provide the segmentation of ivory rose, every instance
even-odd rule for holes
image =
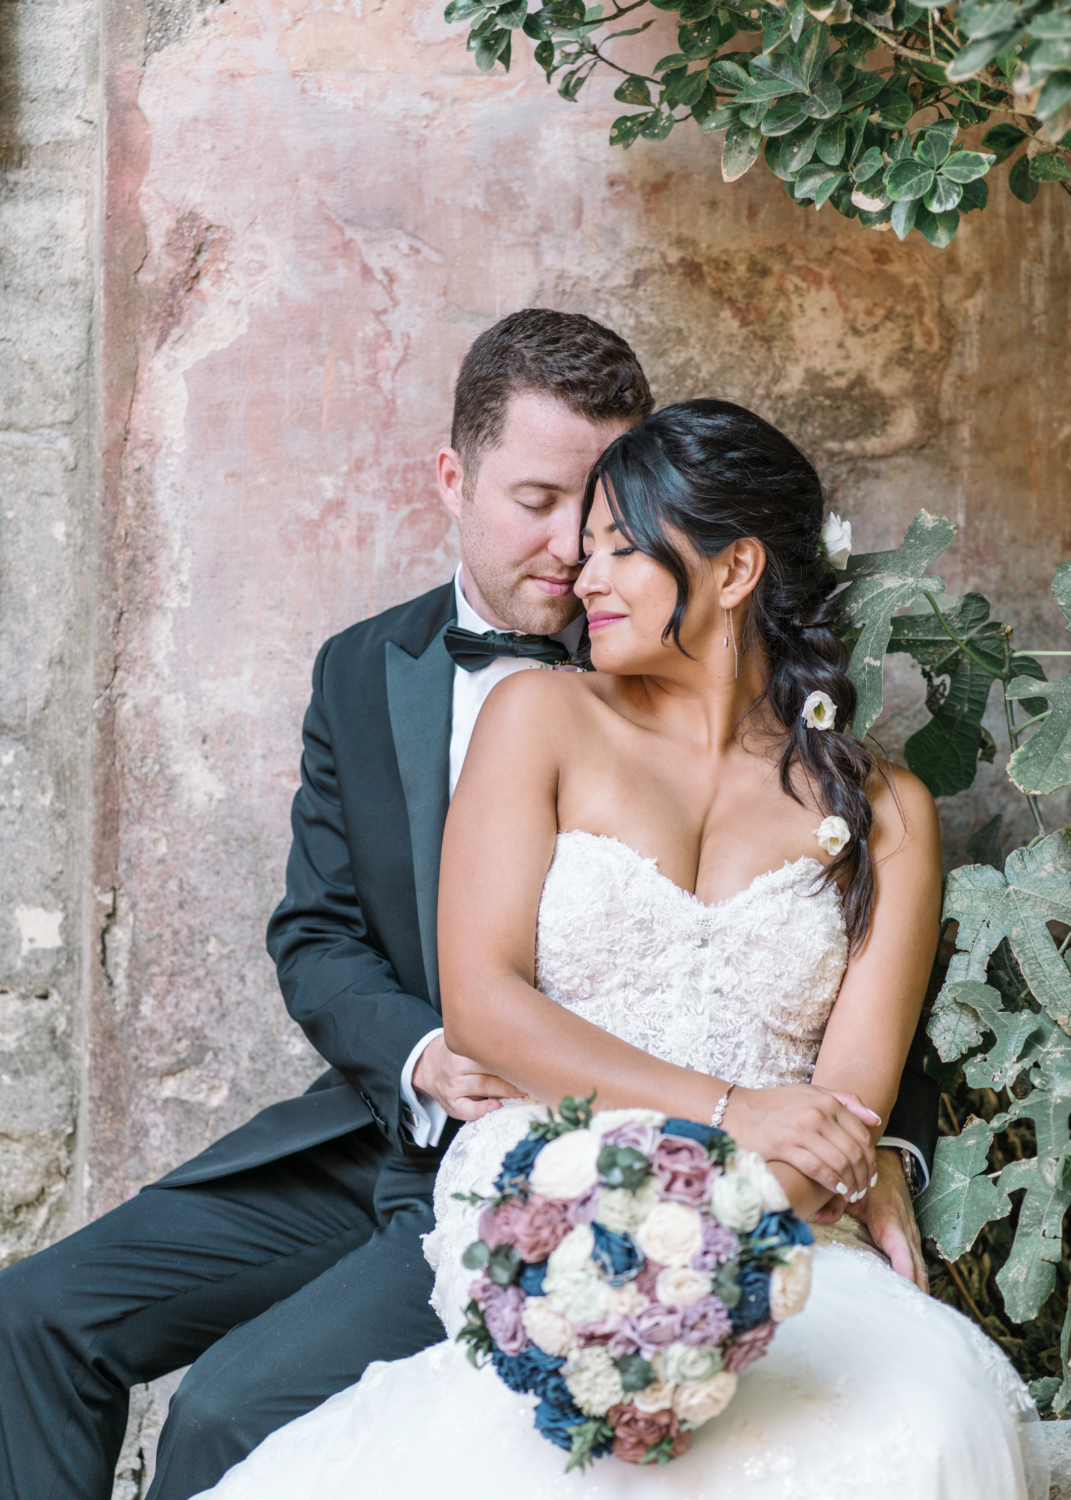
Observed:
[[[659,1377],[649,1385],[632,1396],[632,1402],[641,1412],[652,1413],[670,1409],[675,1387],[671,1381]]]
[[[845,568],[852,549],[852,531],[851,524],[832,512],[826,519],[823,525],[821,535],[831,566],[839,571]]]
[[[723,1370],[706,1381],[695,1384],[678,1385],[674,1392],[672,1409],[685,1429],[697,1427],[721,1413],[727,1406],[735,1394],[738,1378],[736,1374]]]
[[[808,728],[824,730],[834,727],[836,716],[836,707],[831,697],[825,692],[817,690],[810,693],[805,700],[800,714]]]
[[[697,1210],[689,1205],[670,1201],[663,1201],[653,1208],[633,1236],[637,1245],[645,1256],[663,1266],[687,1266],[702,1247],[702,1229],[701,1216]],[[724,1179],[719,1177],[715,1183],[715,1187]]]
[[[810,1291],[812,1262],[810,1247],[798,1245],[788,1250],[786,1262],[774,1268],[770,1278],[769,1291],[770,1316],[773,1321],[779,1322],[799,1313],[805,1305]]]
[[[715,1347],[699,1347],[682,1343],[671,1345],[665,1352],[666,1378],[675,1384],[696,1383],[705,1382],[721,1370],[723,1361],[720,1351]]]
[[[730,1168],[749,1180],[761,1192],[763,1212],[781,1212],[790,1208],[789,1200],[781,1184],[758,1153],[738,1148],[729,1164]]]
[[[711,1203],[714,1213],[724,1226],[736,1232],[749,1232],[755,1229],[763,1211],[763,1200],[761,1192],[749,1178],[740,1173],[729,1171],[714,1179],[711,1191]]]
[[[660,1188],[657,1179],[651,1177],[637,1193],[621,1188],[612,1189],[604,1188],[600,1191],[595,1218],[606,1228],[616,1233],[632,1234],[660,1201]]]
[[[597,1159],[602,1146],[602,1138],[587,1128],[568,1132],[547,1143],[536,1158],[528,1175],[531,1190],[545,1198],[564,1200],[579,1198],[598,1182]]]
[[[851,839],[851,830],[845,819],[839,816],[832,815],[826,817],[814,831],[821,849],[835,858]]]
[[[551,1307],[546,1296],[526,1298],[522,1317],[524,1328],[532,1342],[545,1353],[553,1357],[562,1357],[570,1353],[577,1345],[577,1335],[570,1321]]]
[[[671,1266],[660,1272],[655,1283],[655,1294],[658,1301],[671,1307],[688,1308],[712,1292],[712,1280],[709,1274],[684,1266]]]

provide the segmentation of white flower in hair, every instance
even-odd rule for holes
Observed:
[[[817,690],[808,694],[801,711],[801,716],[808,728],[826,729],[834,727],[836,716],[836,707],[830,696],[823,691]]]
[[[814,830],[821,850],[834,857],[839,854],[851,839],[851,831],[845,819],[836,815],[824,818],[818,828]]]
[[[851,524],[835,514],[830,514],[823,524],[821,535],[829,561],[834,569],[841,570],[845,568],[852,549],[852,531]]]

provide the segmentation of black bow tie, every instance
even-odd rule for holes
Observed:
[[[490,630],[480,634],[451,623],[446,629],[443,637],[444,645],[456,664],[468,672],[480,671],[499,657],[512,657],[557,665],[570,662],[572,656],[564,645],[548,636],[536,635],[519,635]]]

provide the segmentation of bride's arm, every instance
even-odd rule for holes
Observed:
[[[510,677],[494,689],[479,718],[447,820],[440,875],[439,962],[446,1044],[536,1098],[556,1103],[566,1094],[586,1096],[595,1088],[600,1108],[649,1106],[669,1114],[706,1122],[728,1082],[651,1057],[543,996],[533,987],[537,908],[555,847],[561,746],[584,731],[584,684],[568,675],[531,672]],[[742,1145],[784,1158],[822,1183],[822,1202],[844,1181],[853,1192],[864,1188],[875,1168],[873,1145],[863,1125],[828,1093],[803,1086],[761,1092],[763,1108],[743,1111],[734,1133]]]
[[[941,901],[941,860],[939,827],[932,797],[915,776],[899,767],[888,767],[896,797],[886,784],[873,794],[874,824],[869,844],[875,867],[876,896],[868,939],[860,952],[851,957],[823,1039],[811,1082],[832,1093],[851,1093],[864,1100],[887,1122],[924,999],[938,942]],[[822,1188],[800,1179],[798,1171],[777,1169],[797,1209],[809,1215],[821,1207]],[[883,1134],[881,1122],[871,1131],[875,1141]]]

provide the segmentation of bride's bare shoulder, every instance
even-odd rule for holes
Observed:
[[[522,735],[526,741],[553,742],[563,731],[576,729],[596,711],[601,695],[598,691],[597,674],[565,671],[529,670],[511,674],[493,687],[480,713],[476,729],[484,739],[515,738]]]

